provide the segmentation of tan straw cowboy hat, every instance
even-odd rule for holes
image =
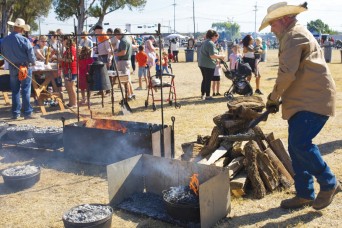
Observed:
[[[30,31],[30,26],[24,23],[26,22],[22,19],[21,18],[17,18],[15,21],[15,22],[8,21],[7,24],[9,24],[9,25],[18,27],[22,28],[26,31]]]
[[[259,29],[259,31],[260,31],[269,25],[271,21],[278,19],[287,15],[296,15],[307,10],[306,3],[305,3],[301,5],[287,5],[287,2],[280,2],[270,6],[267,10],[267,14],[264,18]]]

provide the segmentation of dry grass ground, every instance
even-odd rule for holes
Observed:
[[[14,147],[6,147],[0,151],[0,170],[16,165],[27,164],[38,165],[42,167],[41,179],[36,185],[29,189],[13,193],[5,186],[0,178],[0,227],[63,227],[62,216],[68,209],[77,205],[87,203],[108,203],[108,195],[105,168],[75,163],[64,158],[61,153],[41,150],[21,149]],[[218,222],[217,227],[340,227],[342,212],[342,194],[337,195],[334,201],[328,208],[321,211],[316,211],[311,208],[295,211],[280,210],[279,204],[282,199],[292,196],[294,188],[284,192],[278,192],[267,195],[264,199],[256,200],[250,198],[232,199],[232,211],[228,217]],[[181,154],[181,143],[195,141],[198,134],[209,135],[214,125],[212,118],[217,115],[224,113],[227,109],[225,97],[217,97],[212,101],[200,101],[200,85],[202,77],[197,66],[197,62],[184,63],[184,53],[180,52],[181,62],[172,65],[176,83],[177,97],[182,106],[179,110],[165,103],[164,112],[165,124],[171,124],[171,117],[175,115],[175,136],[177,157]],[[324,158],[338,177],[342,179],[342,138],[342,76],[341,72],[342,68],[340,52],[333,50],[333,62],[329,64],[331,70],[337,86],[337,105],[336,116],[330,119],[320,134],[313,141],[320,146]],[[153,111],[150,105],[147,109],[143,106],[148,91],[136,91],[137,99],[129,103],[133,110],[134,114],[123,116],[118,114],[120,106],[115,102],[115,116],[111,116],[111,106],[107,97],[105,101],[105,108],[101,108],[99,98],[92,98],[94,114],[96,117],[143,122],[161,123],[161,112],[160,103],[157,103],[157,111]],[[115,211],[112,222],[112,227],[173,227],[167,224],[147,218],[143,218],[120,211]],[[37,120],[22,120],[11,122],[17,124],[29,123],[38,126],[61,126],[60,117],[65,117],[68,123],[77,122],[76,116],[70,111],[61,112],[54,108],[48,108],[48,114]],[[263,99],[269,94],[275,81],[277,68],[277,51],[272,50],[268,52],[268,61],[261,65]],[[269,117],[268,121],[259,124],[265,133],[274,132],[275,136],[282,139],[286,145],[287,129],[287,122],[281,119],[280,113]],[[3,105],[4,101],[0,99],[0,120],[10,122],[10,107]],[[226,92],[232,82],[222,76],[220,93]],[[90,115],[86,108],[81,107],[81,114]],[[133,76],[134,88],[137,88],[137,75]],[[115,92],[116,101],[119,99],[119,91],[116,87]]]

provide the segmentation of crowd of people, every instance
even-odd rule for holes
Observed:
[[[49,63],[56,63],[58,67],[57,71],[44,72],[44,75],[50,74],[53,76],[56,86],[53,92],[59,92],[62,96],[65,89],[68,96],[68,102],[66,105],[70,108],[75,108],[79,105],[87,105],[86,93],[88,85],[86,75],[89,69],[89,65],[95,61],[99,61],[103,62],[108,70],[114,70],[116,64],[118,70],[124,74],[128,75],[128,100],[135,99],[135,96],[131,81],[131,75],[135,75],[137,62],[138,70],[139,85],[136,89],[141,91],[143,81],[145,81],[145,90],[148,86],[148,80],[147,75],[150,70],[151,75],[158,74],[162,72],[169,73],[169,62],[173,60],[178,63],[177,53],[178,43],[176,40],[176,47],[172,49],[171,60],[166,50],[163,50],[161,58],[158,56],[156,44],[154,36],[150,36],[146,39],[140,36],[134,36],[126,35],[120,28],[103,30],[101,25],[95,25],[93,35],[83,31],[76,44],[75,36],[67,36],[59,29],[55,31],[49,31],[48,35],[42,35],[35,37],[28,37],[29,25],[25,24],[24,20],[19,18],[14,22],[8,22],[8,24],[13,25],[13,32],[7,37],[3,39],[2,54],[8,57],[6,63],[10,62],[14,64],[6,64],[6,69],[9,68],[13,75],[17,75],[19,70],[15,67],[24,66],[30,71],[28,77],[23,81],[17,81],[16,77],[11,76],[12,79],[16,78],[16,84],[14,87],[14,79],[10,82],[13,89],[13,109],[12,113],[13,119],[20,117],[21,104],[19,100],[19,90],[26,93],[23,97],[24,115],[27,118],[32,117],[32,107],[29,102],[29,97],[31,93],[32,75],[30,68],[38,62],[44,62],[45,65]],[[76,92],[77,79],[81,95],[81,99],[78,104]],[[111,91],[99,91],[96,95],[102,95],[106,96]],[[16,45],[8,45],[8,43],[12,44],[12,41]],[[158,60],[161,59],[161,66]],[[37,79],[38,83],[43,82]],[[19,40],[24,43],[18,43]],[[27,81],[27,85],[23,82]]]
[[[222,75],[221,62],[226,60],[226,56],[222,52],[222,47],[220,43],[218,43],[219,35],[215,30],[208,30],[205,36],[206,39],[204,40],[199,48],[198,63],[203,78],[201,86],[201,99],[206,100],[212,100],[214,96],[220,96],[221,94],[219,90],[220,86],[220,75]],[[255,94],[262,95],[263,94],[260,88],[260,82],[261,74],[259,68],[259,62],[266,62],[266,53],[267,47],[264,47],[265,42],[263,42],[261,37],[254,38],[250,35],[246,35],[242,40],[231,46],[232,52],[227,59],[230,63],[230,70],[234,71],[237,70],[238,64],[241,62],[247,63],[250,67],[252,72],[250,75],[245,75],[248,81],[251,81],[252,74],[255,76]],[[212,88],[212,96],[209,94],[211,93],[210,88]]]

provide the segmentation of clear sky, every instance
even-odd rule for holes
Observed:
[[[240,31],[245,32],[254,32],[256,23],[256,28],[258,29],[263,18],[266,14],[268,6],[280,1],[268,0],[147,0],[145,7],[141,10],[134,9],[131,11],[126,8],[123,10],[118,10],[106,16],[104,22],[109,24],[104,28],[126,28],[125,24],[131,24],[131,33],[153,32],[156,28],[151,26],[160,23],[162,26],[162,32],[173,32],[175,28],[178,33],[194,32],[194,26],[196,31],[203,32],[211,28],[212,23],[217,22],[233,21],[240,25]],[[297,17],[302,25],[312,20],[320,19],[334,30],[342,31],[342,0],[308,0],[308,11],[302,13]],[[73,31],[73,19],[63,22],[56,20],[52,9],[47,19],[45,17],[41,23],[41,30],[42,34],[46,34],[50,30],[55,30],[60,27],[65,33],[69,33]],[[97,23],[97,18],[88,18],[87,25]],[[298,5],[305,1],[289,0],[288,4]],[[269,26],[261,32],[270,32]],[[195,12],[195,24],[193,20],[193,8]],[[257,10],[255,15],[255,8]]]

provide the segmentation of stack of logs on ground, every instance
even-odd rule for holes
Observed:
[[[257,126],[251,129],[247,129],[250,122],[260,116],[265,107],[264,103],[260,97],[252,96],[250,97],[238,97],[227,103],[228,111],[213,118],[215,125],[210,136],[198,136],[197,142],[186,143],[182,144],[183,153],[182,160],[190,161],[208,165],[214,165],[229,168],[230,172],[231,190],[234,196],[239,197],[246,194],[246,190],[251,189],[253,194],[253,198],[263,198],[267,192],[272,192],[276,190],[289,188],[294,183],[293,179],[294,173],[289,155],[281,140],[275,138],[273,133],[266,135],[262,132],[261,128]]]

